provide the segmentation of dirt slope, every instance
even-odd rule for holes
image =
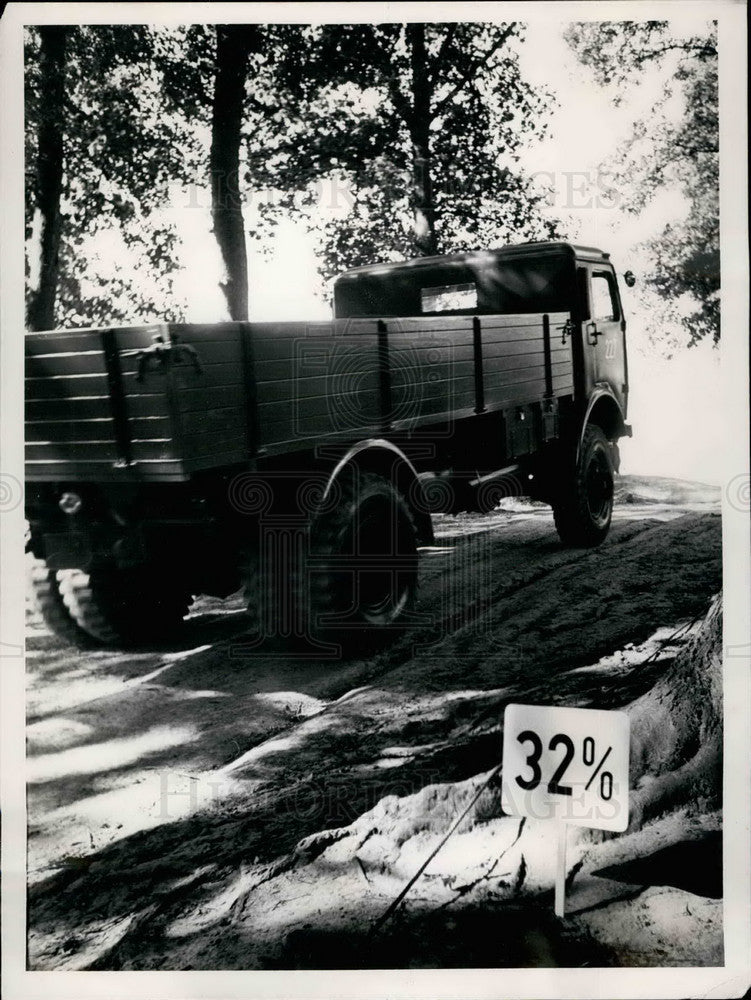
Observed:
[[[624,706],[651,688],[676,651],[659,645],[677,626],[701,617],[721,583],[720,524],[715,495],[699,491],[679,502],[623,503],[606,544],[588,553],[560,548],[547,509],[528,506],[481,517],[437,518],[437,546],[422,559],[421,598],[414,627],[378,655],[347,661],[292,656],[276,642],[250,651],[236,602],[206,602],[194,608],[181,649],[73,652],[31,622],[28,642],[30,958],[32,968],[269,968],[401,965],[536,965],[623,964],[616,942],[592,923],[552,918],[549,830],[525,831],[523,866],[515,842],[520,821],[500,817],[492,790],[437,857],[395,918],[375,940],[365,934],[500,759],[502,710],[509,700],[610,708]],[[653,912],[684,907],[685,890],[672,884],[640,899],[633,886],[602,878],[580,904],[603,907],[603,888]],[[695,896],[704,936],[679,935],[695,945],[671,964],[708,964],[718,959],[719,900]],[[654,821],[649,834],[653,848],[690,836],[701,842],[720,825],[717,814]],[[662,964],[666,950],[649,935],[624,964]]]

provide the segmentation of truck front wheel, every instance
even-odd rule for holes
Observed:
[[[152,567],[122,569],[110,564],[91,569],[90,574],[76,568],[58,572],[58,578],[61,597],[71,618],[83,632],[103,644],[135,644],[159,639],[172,634],[177,628],[187,612],[192,596],[172,579],[167,579]]]
[[[601,428],[596,425],[589,425],[585,430],[581,443],[579,458],[572,477],[564,483],[553,503],[554,521],[561,541],[568,546],[591,547],[600,544],[607,535],[611,523],[613,504],[613,463],[610,444]]]

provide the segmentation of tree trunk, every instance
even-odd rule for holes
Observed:
[[[63,125],[64,111],[65,54],[68,28],[59,26],[40,26],[40,115],[36,166],[35,197],[35,258],[31,263],[31,272],[36,278],[35,287],[31,287],[27,301],[26,322],[29,330],[36,331],[54,328],[55,322],[55,303],[57,291],[61,229],[60,206],[63,179],[64,153]]]
[[[413,105],[409,127],[412,146],[412,196],[414,216],[414,237],[416,248],[421,256],[430,256],[439,253],[435,223],[436,214],[433,198],[431,171],[430,133],[431,111],[431,82],[429,78],[425,37],[425,26],[421,24],[410,24],[406,28],[411,65]]]
[[[239,175],[241,130],[249,53],[260,31],[255,26],[235,25],[218,25],[217,30],[216,67],[212,114],[212,132],[210,158],[212,213],[214,231],[221,255],[224,272],[223,280],[220,284],[226,300],[229,315],[232,320],[248,320],[248,269]]]

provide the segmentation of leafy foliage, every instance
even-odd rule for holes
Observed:
[[[652,313],[652,335],[664,342],[664,328],[671,323],[679,323],[689,347],[708,337],[716,344],[720,336],[719,179],[719,152],[716,24],[709,24],[704,34],[686,37],[673,35],[668,22],[589,22],[570,26],[566,39],[601,84],[617,84],[616,104],[649,65],[658,64],[671,72],[666,86],[645,117],[635,123],[631,137],[608,168],[614,184],[622,194],[621,205],[626,211],[639,216],[663,190],[680,191],[686,202],[685,216],[666,225],[661,232],[643,244],[652,264],[646,282],[658,297],[660,307]],[[673,107],[678,100],[681,112],[676,115]]]
[[[524,34],[518,24],[259,25],[248,55],[238,183],[248,234],[262,243],[285,214],[304,219],[317,235],[326,278],[356,264],[550,236],[556,228],[542,210],[544,195],[519,171],[518,152],[523,144],[542,135],[551,96],[534,91],[521,77],[517,55]],[[67,49],[63,130],[65,142],[56,322],[65,326],[183,318],[184,307],[174,292],[179,237],[166,209],[171,188],[208,187],[217,61],[216,28],[202,24],[173,28],[121,25],[70,27]],[[27,29],[27,163],[33,164],[40,118],[39,31]],[[33,169],[27,176],[28,273],[32,275],[39,210]]]
[[[182,63],[183,31],[157,31],[137,25],[71,27],[68,36],[63,127],[65,143],[57,313],[58,324],[81,325],[179,315],[180,305],[171,294],[170,276],[177,267],[174,252],[177,236],[173,227],[162,218],[170,185],[192,181],[201,157],[200,142],[163,84],[168,71],[174,79],[176,67]],[[37,29],[28,28],[26,49],[27,127],[27,163],[33,163],[40,114]],[[26,210],[26,235],[33,251],[36,206],[34,173],[27,173]],[[114,268],[120,275],[113,279],[111,258],[96,266],[97,240],[115,238],[121,255]],[[144,294],[150,281],[156,274],[160,277],[153,295]]]
[[[536,92],[521,78],[516,47],[523,37],[520,25],[444,24],[414,25],[366,24],[277,29],[274,72],[280,104],[270,121],[285,122],[284,141],[267,145],[249,160],[255,182],[284,192],[266,214],[289,210],[305,216],[317,232],[326,277],[361,263],[550,236],[556,227],[541,212],[543,196],[518,169],[518,150],[524,143],[543,134],[545,113],[553,98]]]

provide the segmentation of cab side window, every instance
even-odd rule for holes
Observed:
[[[618,320],[618,308],[612,276],[606,272],[592,273],[591,282],[592,308],[592,318],[603,320]]]

